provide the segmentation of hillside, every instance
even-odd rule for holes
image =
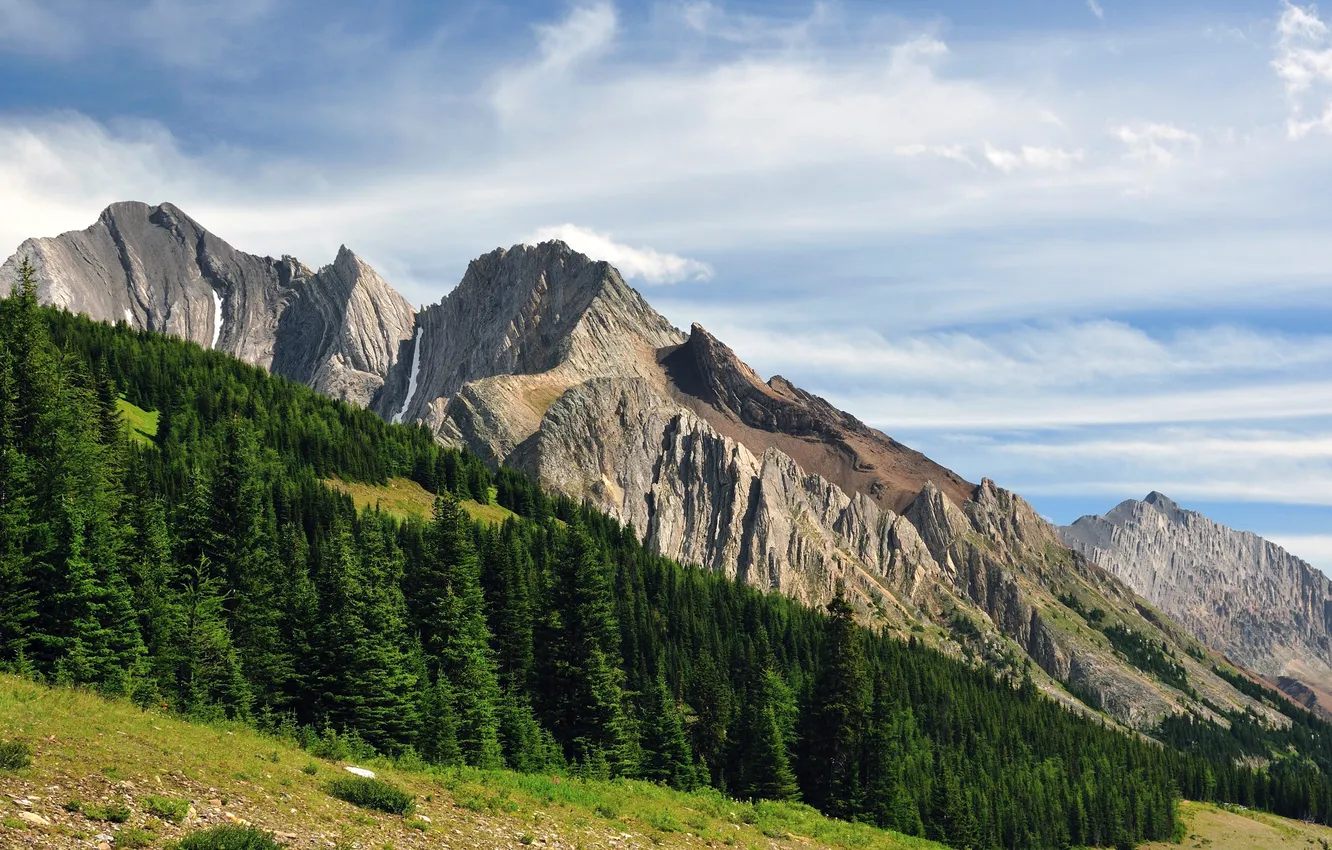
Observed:
[[[316,758],[290,741],[260,735],[240,724],[196,724],[74,690],[49,688],[0,674],[0,739],[29,741],[34,750],[32,767],[0,773],[0,847],[87,848],[97,835],[126,836],[136,829],[155,837],[143,846],[159,847],[180,836],[238,818],[274,833],[289,847],[476,847],[619,848],[726,846],[924,850],[941,845],[826,819],[799,803],[738,803],[713,792],[683,793],[636,781],[605,782],[469,769],[429,770],[379,758],[354,761],[416,796],[416,812],[407,818],[358,808],[330,796],[325,789],[349,761]],[[119,803],[129,808],[123,825],[98,818],[95,810]],[[195,817],[164,818],[163,798],[194,810]],[[52,822],[44,827],[17,818],[24,811]],[[130,846],[123,838],[113,846]]]
[[[192,343],[40,308],[30,282],[0,308],[0,524],[0,662],[24,675],[89,687],[209,722],[225,720],[308,740],[337,731],[388,757],[450,767],[509,768],[566,778],[648,780],[684,791],[711,787],[740,798],[801,799],[823,812],[966,846],[1027,847],[1127,843],[1170,835],[1176,793],[1314,818],[1332,816],[1332,732],[1286,709],[1201,650],[1176,653],[1137,622],[1176,629],[1129,595],[1102,609],[1113,582],[1093,568],[1063,586],[1047,626],[1089,642],[1206,708],[1151,729],[1168,747],[1120,732],[1107,715],[1081,716],[1040,694],[1073,699],[1013,655],[1004,675],[949,654],[946,634],[913,628],[907,640],[862,626],[843,595],[820,611],[710,570],[680,565],[645,546],[635,531],[593,507],[547,491],[514,469],[491,472],[472,454],[440,447],[423,428],[397,425]],[[437,496],[428,522],[366,508],[324,483],[336,479],[374,493],[404,479]],[[968,567],[956,539],[964,521],[936,490],[914,521],[958,570]],[[948,623],[956,646],[983,646],[986,633],[960,609]],[[515,514],[501,526],[471,519],[467,500]],[[1018,510],[1000,492],[982,486],[983,511]],[[144,422],[157,411],[157,429],[131,438],[124,412]],[[1037,535],[1019,519],[1013,533]]]

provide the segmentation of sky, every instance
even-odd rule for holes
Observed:
[[[0,254],[30,237],[86,227],[112,200],[171,201],[240,249],[323,265],[346,243],[415,303],[434,303],[456,284],[470,259],[496,247],[554,237],[611,263],[678,327],[699,321],[765,376],[781,374],[973,480],[990,476],[1060,524],[1157,490],[1230,526],[1258,532],[1332,573],[1332,22],[1332,9],[1278,0],[1056,0],[1001,4],[973,0],[838,2],[384,0],[376,4],[263,0],[0,0]]]

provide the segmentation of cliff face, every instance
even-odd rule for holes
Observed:
[[[1170,615],[1196,637],[1277,684],[1301,702],[1330,708],[1317,694],[1332,692],[1332,583],[1323,573],[1262,537],[1223,526],[1154,492],[1141,501],[1127,500],[1103,516],[1085,516],[1059,531],[1064,542],[1111,572]]]
[[[40,272],[42,299],[98,318],[173,333],[231,353],[397,421],[426,423],[445,444],[465,446],[487,460],[528,470],[550,488],[593,504],[631,524],[662,553],[819,606],[843,584],[868,624],[918,639],[1017,677],[1030,661],[1042,688],[1072,706],[1087,710],[1073,694],[1122,723],[1144,728],[1182,707],[1206,712],[1198,697],[1223,705],[1253,705],[1210,671],[1184,651],[1195,648],[1181,630],[1139,602],[1121,582],[1062,545],[1057,534],[1023,500],[985,480],[978,486],[778,376],[764,382],[726,346],[697,324],[685,336],[654,310],[606,263],[592,261],[557,242],[493,251],[472,262],[458,287],[440,302],[415,313],[380,277],[347,249],[318,273],[289,258],[259,258],[234,250],[169,205],[118,204],[87,231],[24,243]],[[1102,628],[1108,622],[1151,634],[1188,669],[1189,689],[1184,691],[1137,670],[1111,646]],[[1101,609],[1104,620],[1087,620],[1079,611]],[[2,271],[12,276],[18,255]]]

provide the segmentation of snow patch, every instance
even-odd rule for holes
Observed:
[[[132,327],[134,323],[131,310],[129,308],[125,308],[124,313],[125,322]]]
[[[370,770],[354,766],[345,766],[344,770],[357,776],[372,779],[376,778],[376,774]]]
[[[220,338],[222,327],[222,299],[215,289],[211,290],[214,302],[214,317],[212,342],[210,347],[215,349]]]
[[[408,390],[401,408],[392,418],[391,423],[400,424],[407,413],[408,408],[416,393],[420,365],[419,354],[419,347],[422,329],[419,325],[415,333]]]

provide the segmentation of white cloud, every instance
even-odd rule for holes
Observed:
[[[985,158],[998,169],[1006,173],[1010,173],[1021,169],[1044,170],[1064,170],[1083,160],[1085,154],[1080,150],[1069,151],[1061,148],[1025,145],[1016,151],[996,149],[986,144],[985,149]]]
[[[1124,125],[1114,129],[1111,133],[1129,148],[1126,155],[1129,159],[1160,164],[1170,164],[1183,152],[1196,156],[1201,148],[1201,138],[1196,134],[1170,124],[1149,123],[1144,125],[1134,126]]]
[[[615,241],[609,234],[566,223],[561,225],[540,228],[523,242],[531,244],[552,240],[563,241],[572,248],[596,260],[603,260],[615,267],[627,278],[634,278],[650,284],[666,284],[692,280],[699,281],[712,279],[713,269],[705,263],[645,247],[632,247]]]
[[[1097,19],[1104,20],[1104,11],[1101,5],[1095,0],[1087,0],[1087,6],[1089,10]]]
[[[606,0],[575,7],[564,20],[556,24],[540,25],[536,29],[543,64],[546,68],[560,70],[568,68],[581,61],[593,57],[608,47],[614,38],[618,25],[618,17],[614,5]]]
[[[1280,546],[1285,550],[1327,573],[1332,574],[1332,535],[1320,534],[1292,534],[1280,533],[1263,533],[1259,535]]]
[[[1298,138],[1315,129],[1323,129],[1332,132],[1332,58],[1332,43],[1328,26],[1320,19],[1316,5],[1302,6],[1283,0],[1283,10],[1277,24],[1277,54],[1272,64],[1285,85],[1291,111],[1288,126],[1289,136]],[[1321,118],[1309,119],[1304,116],[1310,111],[1323,113]]]

